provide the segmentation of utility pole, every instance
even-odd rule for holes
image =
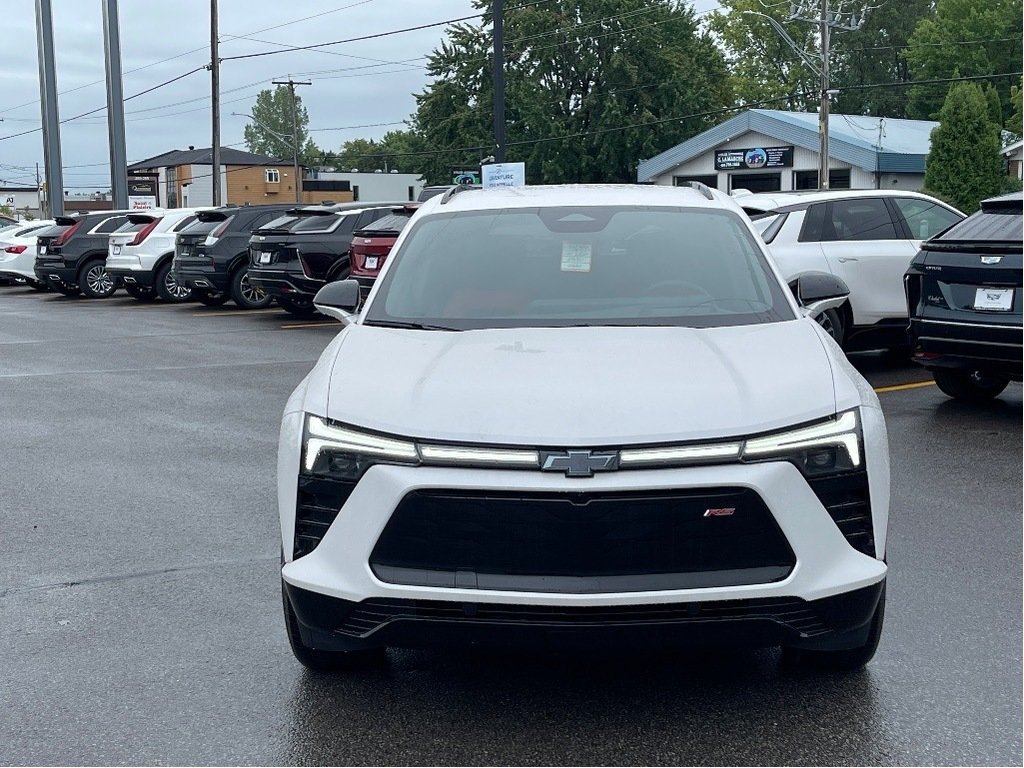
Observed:
[[[117,0],[103,0],[102,11],[104,34],[105,69],[107,90],[107,111],[112,200],[113,208],[124,210],[128,208],[127,169],[125,137],[124,106],[118,9]]]
[[[811,66],[819,76],[820,84],[819,129],[819,168],[818,173],[819,189],[829,189],[829,145],[828,126],[830,107],[830,38],[832,30],[855,31],[864,25],[866,9],[854,9],[850,11],[844,11],[844,2],[839,3],[837,10],[831,11],[829,7],[829,0],[794,0],[787,21],[801,21],[817,24],[819,28],[820,50],[817,66]],[[791,46],[795,45],[778,23],[772,18],[773,24],[787,39]],[[810,54],[797,50],[803,60],[808,63]]]
[[[505,93],[505,80],[503,48],[504,44],[504,0],[493,0],[493,112],[495,149],[494,156],[496,164],[505,162],[506,144]]]
[[[211,152],[212,176],[212,206],[218,206],[222,205],[221,184],[220,109],[219,74],[218,5],[218,0],[211,0],[211,60],[210,67],[211,73],[212,131]]]
[[[297,103],[295,91],[295,85],[313,85],[308,81],[295,81],[289,77],[289,81],[271,81],[276,85],[288,85],[290,90],[291,97],[293,137],[293,165],[295,196],[296,202],[301,202],[301,181],[299,167],[299,137],[297,129]]]
[[[64,215],[63,184],[54,49],[51,0],[36,0],[36,14],[41,111],[44,152],[44,161],[47,189],[47,216],[52,217]]]

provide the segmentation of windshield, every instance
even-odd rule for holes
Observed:
[[[367,325],[417,325],[456,329],[598,325],[670,325],[704,327],[761,323],[795,318],[793,312],[761,251],[737,215],[727,211],[657,207],[555,207],[463,212],[430,216],[413,224],[365,315]]]

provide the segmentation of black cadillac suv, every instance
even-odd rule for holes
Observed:
[[[1022,233],[1024,196],[1020,192],[983,201],[979,211],[924,243],[905,276],[910,322],[909,331],[915,361],[930,369],[940,390],[953,398],[981,401],[999,395],[1011,380],[1020,381],[1022,376]]]
[[[249,279],[253,286],[276,298],[281,307],[296,315],[302,316],[314,313],[312,299],[326,283],[347,278],[350,270],[350,248],[354,232],[390,214],[398,203],[351,203],[327,206],[314,206],[292,209],[283,216],[254,231],[250,240],[250,258]]]
[[[273,298],[251,285],[248,278],[248,242],[252,231],[281,216],[293,203],[249,206],[226,206],[197,213],[197,220],[177,235],[172,272],[176,281],[193,289],[193,298],[207,305],[218,306],[231,299],[242,308],[253,309],[268,306]]]
[[[107,211],[95,213],[55,217],[55,225],[38,233],[34,270],[37,280],[52,289],[68,296],[82,294],[90,298],[104,298],[114,294],[118,285],[116,279],[107,273],[105,267],[109,236],[128,220],[128,211]]]

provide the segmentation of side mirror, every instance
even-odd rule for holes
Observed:
[[[358,281],[354,279],[348,279],[329,283],[321,288],[313,299],[314,307],[323,314],[336,318],[344,324],[350,323],[357,315],[361,302],[360,287]]]
[[[820,272],[810,272],[801,275],[789,284],[802,310],[802,314],[807,317],[815,318],[827,310],[838,308],[849,298],[850,290],[844,281],[832,274]]]

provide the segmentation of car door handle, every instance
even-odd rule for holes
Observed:
[[[838,257],[837,260],[840,263],[844,263],[852,261],[859,261],[858,257]]]

